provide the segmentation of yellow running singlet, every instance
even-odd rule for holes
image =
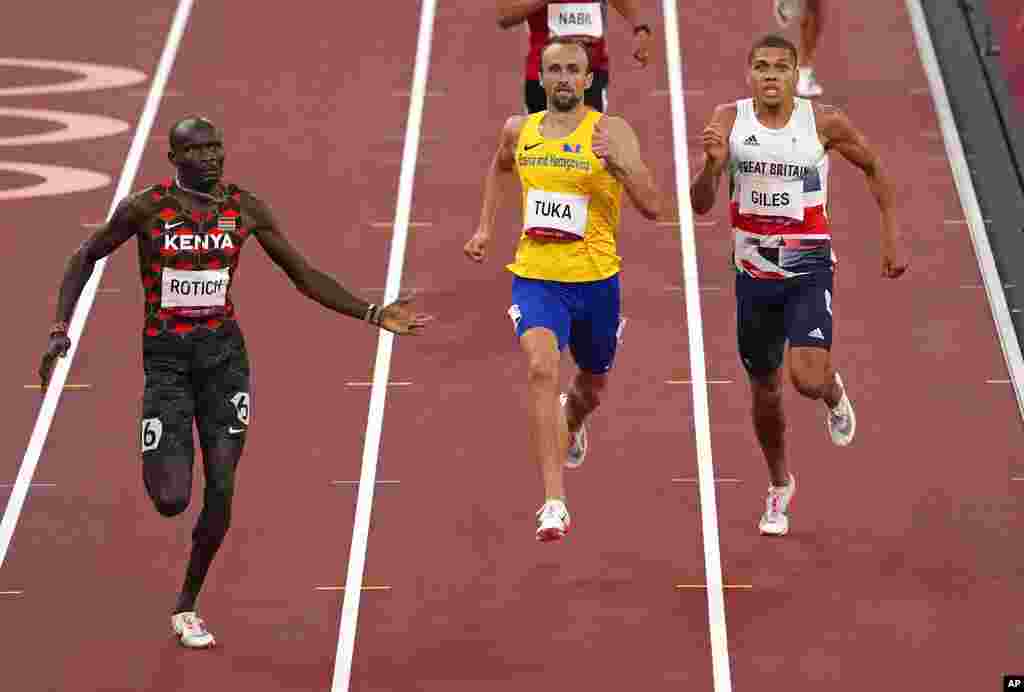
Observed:
[[[524,278],[566,282],[582,282],[606,279],[620,271],[621,259],[617,253],[616,236],[620,217],[622,184],[611,175],[591,150],[594,127],[603,114],[591,109],[574,132],[563,138],[543,138],[538,128],[546,112],[531,114],[524,124],[516,147],[516,168],[522,183],[523,229],[513,263],[506,266],[513,273]]]

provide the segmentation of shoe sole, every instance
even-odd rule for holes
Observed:
[[[556,528],[549,528],[545,529],[539,529],[536,534],[536,540],[540,542],[551,542],[559,540],[567,534],[567,531]]]
[[[187,644],[178,633],[173,633],[172,635],[177,641],[182,648],[191,649],[208,649],[217,647],[216,639],[211,637],[211,640],[205,644]]]

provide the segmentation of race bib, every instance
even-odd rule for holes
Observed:
[[[226,298],[230,275],[228,268],[212,270],[181,270],[165,267],[162,272],[162,292],[161,308],[223,307],[226,303]]]
[[[579,3],[548,4],[548,27],[552,36],[581,36],[600,39],[603,35],[603,21],[601,4],[597,2]]]
[[[804,219],[803,180],[793,180],[783,181],[765,178],[756,178],[751,180],[743,187],[738,211],[745,215],[784,217],[800,221]]]
[[[527,206],[525,216],[525,231],[528,236],[539,239],[567,241],[575,241],[582,240],[587,226],[588,214],[589,196],[545,191],[538,189],[530,189],[527,196]]]

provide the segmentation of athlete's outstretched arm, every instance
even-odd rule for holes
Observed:
[[[691,185],[691,201],[695,214],[704,215],[713,208],[722,174],[728,165],[729,157],[728,143],[736,113],[734,103],[716,106],[711,119],[702,134],[705,157],[704,167]]]
[[[68,260],[59,291],[55,322],[51,328],[48,346],[43,356],[39,371],[42,387],[47,386],[56,358],[65,356],[72,343],[67,335],[68,326],[81,293],[92,274],[96,262],[110,254],[136,233],[145,216],[133,198],[127,198],[120,203],[109,221],[103,225],[81,244]]]
[[[526,20],[529,15],[548,4],[548,0],[497,0],[498,22],[499,26],[504,29],[510,28],[519,24]]]
[[[603,161],[608,171],[622,183],[631,201],[644,217],[653,220],[659,217],[662,206],[661,196],[649,169],[641,156],[638,138],[629,123],[619,117],[603,116],[595,126],[592,147],[594,154]]]
[[[877,203],[881,213],[881,247],[882,275],[889,278],[897,278],[905,272],[908,266],[902,245],[896,214],[895,190],[881,160],[863,135],[842,111],[831,106],[818,105],[816,109],[819,130],[826,141],[826,149],[836,151],[864,172],[869,188]]]
[[[311,266],[281,232],[266,203],[250,197],[246,210],[253,222],[252,231],[273,262],[284,270],[297,289],[307,297],[336,312],[372,323],[397,334],[419,334],[431,316],[414,313],[408,308],[410,299],[400,299],[383,307],[374,305],[348,291],[332,277]]]
[[[515,167],[515,153],[519,137],[525,118],[521,116],[513,116],[507,120],[502,129],[497,150],[494,155],[484,181],[484,191],[480,221],[477,230],[464,247],[464,253],[474,261],[482,262],[486,255],[486,250],[492,236],[493,226],[502,192],[503,184],[507,182]]]

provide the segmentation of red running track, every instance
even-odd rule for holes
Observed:
[[[569,479],[575,530],[561,545],[537,545],[531,534],[541,491],[524,436],[523,366],[506,315],[510,279],[501,267],[515,245],[515,194],[501,212],[502,237],[485,267],[470,266],[460,252],[479,215],[480,181],[503,120],[520,109],[522,33],[496,30],[490,5],[460,1],[439,7],[411,220],[432,223],[411,230],[404,281],[440,319],[427,337],[396,342],[391,380],[413,382],[388,391],[378,475],[375,497],[365,584],[392,588],[363,594],[351,690],[519,690],[542,686],[613,690],[712,689],[705,592],[673,587],[704,582],[697,487],[673,479],[697,476],[690,388],[665,382],[689,377],[678,231],[625,212],[622,236],[625,336],[608,402],[593,421],[589,464]],[[857,171],[837,161],[833,181],[838,254],[835,356],[858,410],[859,438],[849,450],[830,447],[818,408],[789,395],[791,459],[800,484],[789,537],[767,541],[755,533],[767,477],[748,419],[748,397],[736,356],[725,200],[697,231],[708,377],[732,383],[710,385],[711,441],[718,486],[723,568],[729,590],[725,601],[734,689],[896,689],[911,682],[923,689],[981,689],[1020,666],[1014,531],[1019,525],[1013,482],[1021,433],[1011,386],[985,383],[1007,377],[966,230],[949,167],[903,5],[877,1],[833,10],[818,69],[830,102],[843,106],[883,153],[899,186],[913,273],[895,284],[878,279],[877,211]],[[256,369],[256,417],[241,471],[235,526],[212,571],[200,608],[223,644],[212,652],[183,652],[169,637],[167,614],[180,580],[196,510],[173,523],[156,516],[142,491],[136,446],[140,364],[135,257],[129,249],[114,255],[97,301],[68,381],[94,385],[63,397],[35,479],[55,485],[32,489],[0,578],[0,589],[25,593],[0,599],[5,676],[16,689],[174,690],[201,685],[255,690],[330,689],[342,594],[314,589],[344,583],[356,487],[330,484],[358,479],[369,392],[345,383],[371,379],[376,336],[301,299],[254,245],[244,262],[236,299]],[[367,293],[384,285],[389,231],[372,226],[393,218],[418,15],[373,3],[353,13],[311,5],[297,18],[282,8],[199,3],[184,39],[155,133],[188,111],[207,112],[227,129],[229,176],[269,200],[296,243],[321,267]],[[714,104],[744,96],[743,64],[750,38],[773,27],[766,7],[738,10],[701,0],[681,7],[690,139],[698,133]],[[7,205],[8,236],[16,239],[24,295],[53,296],[64,257],[109,202],[110,189]],[[629,35],[614,17],[611,109],[631,120],[665,194],[675,191],[664,51],[646,72],[632,68],[625,53]],[[26,338],[11,340],[0,401],[8,420],[2,440],[12,481],[33,423],[37,393],[27,391],[52,311],[41,299],[12,307]],[[167,1],[140,18],[128,7],[107,17],[114,40],[97,46],[85,36],[61,31],[60,54],[152,71],[173,7]],[[130,89],[16,103],[101,112],[133,122],[145,94]],[[32,153],[117,174],[128,136]],[[167,175],[161,138],[147,149],[137,186]],[[9,54],[38,56],[39,42],[28,33],[9,37]],[[661,18],[656,2],[643,2],[646,16]]]

